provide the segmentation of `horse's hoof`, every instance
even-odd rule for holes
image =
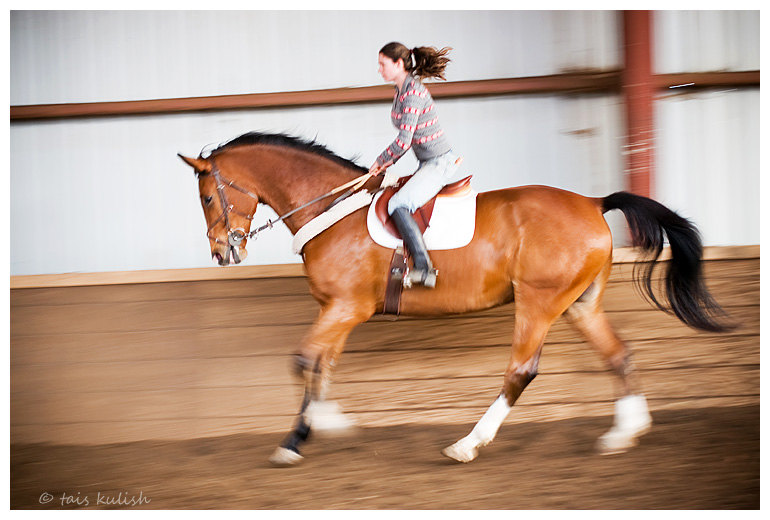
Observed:
[[[466,463],[473,461],[478,455],[478,447],[464,447],[460,445],[460,441],[454,444],[442,450],[442,454],[449,458],[459,462]]]
[[[650,430],[652,423],[645,397],[641,395],[628,395],[615,402],[614,426],[597,440],[597,450],[604,455],[622,453],[638,444],[638,438]]]
[[[597,440],[596,447],[597,450],[600,455],[611,455],[624,453],[638,444],[638,441],[636,437],[614,436],[606,434]]]
[[[649,431],[650,427],[646,426],[631,432],[621,431],[614,428],[603,435],[597,440],[596,447],[597,451],[602,455],[610,455],[623,453],[638,445],[638,437]]]
[[[287,448],[278,447],[268,461],[275,466],[280,467],[286,467],[295,465],[303,460],[303,456],[296,452]]]

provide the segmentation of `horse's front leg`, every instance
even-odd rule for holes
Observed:
[[[305,340],[301,349],[294,357],[294,371],[304,382],[304,392],[302,404],[294,428],[269,460],[274,464],[283,466],[296,464],[303,459],[299,447],[308,439],[311,430],[321,432],[336,432],[349,429],[354,423],[343,414],[336,403],[326,399],[332,372],[342,352],[346,339],[355,326],[369,319],[374,311],[372,306],[356,302],[335,301],[323,307],[319,316]]]

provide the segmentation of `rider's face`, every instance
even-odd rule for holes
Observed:
[[[378,55],[378,71],[386,82],[395,82],[404,72],[403,60],[399,60],[395,62],[388,57],[381,53]]]

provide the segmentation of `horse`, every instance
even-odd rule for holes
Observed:
[[[441,452],[459,463],[474,461],[482,447],[490,443],[522,392],[536,376],[546,333],[557,318],[564,316],[596,351],[620,381],[612,428],[597,440],[597,450],[604,454],[623,452],[637,444],[638,438],[651,428],[651,415],[631,365],[629,346],[614,332],[601,305],[614,258],[612,235],[603,214],[616,208],[624,213],[634,245],[649,256],[634,271],[635,280],[652,303],[694,329],[719,332],[733,327],[705,286],[702,271],[702,243],[696,225],[652,199],[622,191],[596,199],[548,186],[524,186],[477,193],[476,229],[470,244],[459,249],[431,251],[432,260],[440,275],[435,289],[416,287],[404,292],[401,302],[402,315],[430,317],[479,311],[514,301],[513,339],[500,393],[469,434]],[[253,217],[259,203],[272,207],[293,234],[329,207],[328,195],[353,182],[368,170],[315,142],[281,134],[249,132],[195,158],[178,156],[195,171],[213,259],[222,266],[244,260]],[[301,253],[311,294],[321,307],[319,315],[292,358],[292,368],[305,389],[295,426],[269,459],[275,466],[290,466],[303,460],[300,449],[311,431],[351,424],[335,402],[327,400],[330,377],[353,328],[382,312],[392,250],[374,243],[367,230],[367,208],[356,210],[305,244]],[[664,277],[665,297],[661,302],[652,291],[653,270],[664,248],[664,236],[670,244],[671,258]],[[356,184],[369,192],[380,188],[382,177],[374,177]]]

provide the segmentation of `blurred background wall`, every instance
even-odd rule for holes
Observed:
[[[193,172],[176,157],[177,151],[189,156],[248,131],[283,132],[315,140],[367,167],[395,135],[388,118],[389,100],[366,103],[93,117],[14,117],[14,110],[30,106],[149,100],[358,87],[381,85],[376,62],[378,48],[388,41],[454,47],[446,79],[451,82],[622,70],[624,66],[624,20],[620,11],[602,11],[390,12],[274,12],[12,11],[11,16],[10,138],[11,158],[11,275],[188,268],[212,266]],[[564,92],[447,98],[437,101],[443,124],[456,150],[465,158],[463,174],[473,174],[476,191],[540,183],[599,197],[628,187],[626,156],[626,116],[623,92],[616,88],[592,93]],[[759,79],[753,86],[657,89],[654,104],[654,172],[650,195],[696,222],[707,246],[759,244]],[[652,73],[663,74],[759,70],[759,13],[755,11],[652,12]],[[248,265],[296,263],[301,260],[291,253],[289,232],[283,227],[263,235],[249,246]],[[620,216],[610,216],[617,246],[626,244]],[[417,164],[410,155],[395,165],[400,174],[410,174]],[[274,214],[262,207],[254,220],[260,223]]]

